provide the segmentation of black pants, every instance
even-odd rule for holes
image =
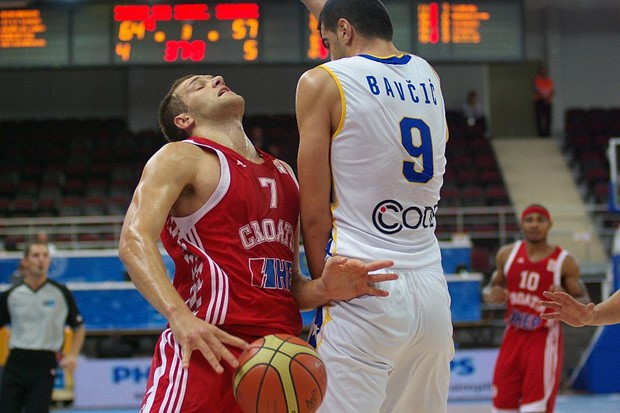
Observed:
[[[540,136],[548,137],[551,133],[551,103],[543,100],[536,100],[535,103],[535,112],[536,124],[539,137]]]
[[[50,351],[44,351],[12,349],[4,369],[0,391],[0,413],[44,413],[49,412],[57,365],[56,354]]]

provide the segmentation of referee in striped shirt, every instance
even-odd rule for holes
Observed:
[[[56,372],[59,366],[70,373],[76,367],[77,359],[83,345],[85,334],[83,319],[69,290],[65,286],[47,278],[51,259],[47,242],[36,241],[27,245],[24,254],[25,271],[23,281],[6,291],[0,295],[0,326],[9,324],[11,333],[9,343],[10,353],[4,369],[0,391],[0,413],[40,413],[49,411]],[[63,347],[65,326],[69,326],[73,331],[73,341],[69,352],[63,355],[61,351]]]

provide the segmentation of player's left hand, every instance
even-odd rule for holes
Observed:
[[[357,259],[348,258],[340,256],[336,256],[327,260],[322,276],[318,279],[323,282],[325,291],[328,296],[331,300],[347,300],[366,295],[385,297],[389,295],[388,291],[376,288],[375,283],[386,281],[396,280],[399,275],[392,273],[371,273],[375,271],[391,267],[394,265],[393,261],[387,260],[372,261],[367,263]]]

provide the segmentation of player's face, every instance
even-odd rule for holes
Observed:
[[[534,242],[545,241],[548,233],[551,227],[551,223],[545,215],[537,213],[532,213],[525,216],[521,223],[522,230],[525,238],[527,241]]]
[[[48,271],[50,263],[50,257],[48,247],[45,245],[35,244],[30,247],[30,250],[24,260],[25,269],[33,276],[39,276],[46,275]]]
[[[179,87],[179,94],[184,102],[188,107],[190,113],[203,113],[208,114],[214,111],[219,111],[228,105],[239,106],[243,108],[244,102],[243,98],[230,90],[226,85],[222,76],[198,75],[190,78],[183,82]]]

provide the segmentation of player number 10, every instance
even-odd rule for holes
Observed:
[[[519,288],[523,290],[534,291],[538,289],[540,278],[540,274],[536,272],[523,271],[520,275],[520,279]]]

